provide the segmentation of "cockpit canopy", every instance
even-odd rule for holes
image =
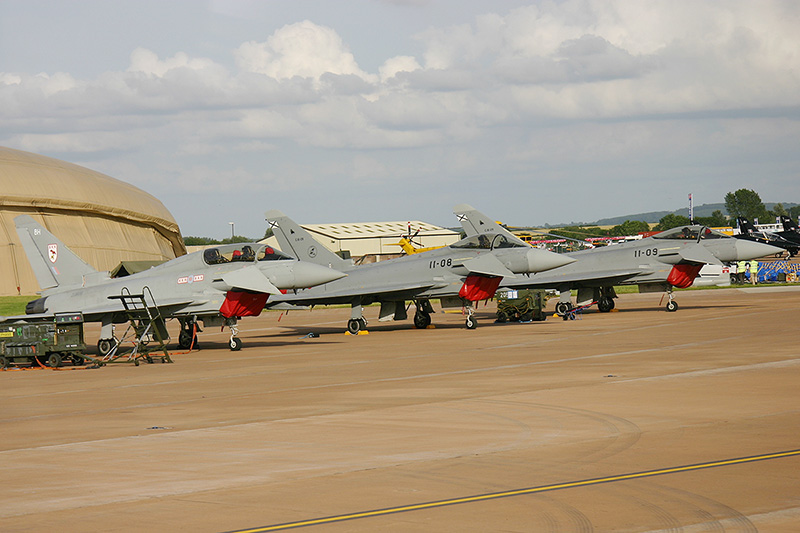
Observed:
[[[499,234],[484,234],[471,236],[461,240],[451,245],[450,248],[463,249],[480,249],[491,250],[505,248],[518,248],[528,246],[518,242],[510,241],[506,236]]]
[[[725,238],[731,238],[730,236],[713,229],[704,226],[694,225],[688,226],[681,226],[666,230],[657,234],[653,235],[653,239],[676,240],[690,240],[694,241]]]
[[[276,260],[291,260],[293,258],[283,253],[268,246],[255,243],[237,243],[239,244],[222,245],[204,250],[203,255],[204,262],[209,265],[214,265],[232,262],[246,262]]]

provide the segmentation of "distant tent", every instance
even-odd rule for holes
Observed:
[[[118,278],[144,271],[164,263],[166,261],[123,261],[109,273],[111,278]]]
[[[100,272],[108,271],[121,261],[165,261],[185,254],[186,250],[177,223],[163,204],[153,196],[130,184],[80,166],[40,155],[0,146],[0,274],[0,295],[33,294],[40,290],[16,231],[14,218],[22,214],[28,215],[41,224],[87,263]]]

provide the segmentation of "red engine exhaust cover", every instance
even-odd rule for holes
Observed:
[[[703,265],[679,264],[673,266],[667,279],[667,282],[671,285],[678,288],[686,288],[692,285],[693,281],[697,276]]]
[[[220,313],[226,318],[252,316],[258,316],[264,308],[269,295],[265,293],[252,293],[228,291],[226,294],[226,298],[220,309]]]
[[[463,285],[459,292],[459,296],[470,301],[479,301],[488,299],[493,297],[502,279],[501,277],[490,277],[475,275],[469,275]]]

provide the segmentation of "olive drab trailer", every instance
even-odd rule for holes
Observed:
[[[46,365],[55,368],[61,366],[63,362],[69,360],[76,366],[85,364],[84,352],[86,348],[83,330],[84,319],[81,313],[60,313],[49,319],[22,321],[0,326],[0,366],[4,369],[12,365],[26,364],[42,366]]]
[[[539,289],[525,289],[517,290],[508,289],[497,291],[497,321],[502,323],[512,321],[528,322],[533,321],[542,321],[546,319],[544,310],[546,306],[546,291]]]

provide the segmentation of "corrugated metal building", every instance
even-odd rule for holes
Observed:
[[[305,229],[319,242],[332,251],[345,257],[364,258],[367,262],[399,256],[401,252],[399,244],[401,236],[409,235],[409,226],[412,236],[419,230],[413,240],[416,247],[427,247],[446,246],[457,242],[461,235],[457,232],[420,221],[402,222],[342,223],[330,224],[302,224],[301,226]],[[276,238],[270,237],[266,241],[270,246],[279,247]]]
[[[34,294],[39,288],[17,235],[13,219],[20,214],[28,214],[41,223],[90,265],[101,271],[111,270],[122,261],[164,261],[186,253],[177,222],[159,200],[134,186],[80,166],[32,153],[0,147],[0,268],[0,295]]]

